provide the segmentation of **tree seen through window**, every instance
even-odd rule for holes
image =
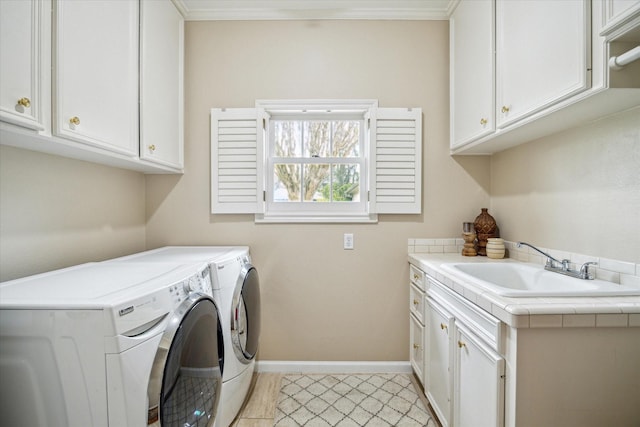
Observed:
[[[335,120],[331,121],[313,120],[274,120],[274,156],[278,159],[274,164],[274,202],[348,202],[360,200],[360,167],[358,160],[361,155],[361,146],[360,142],[361,122],[352,120]]]

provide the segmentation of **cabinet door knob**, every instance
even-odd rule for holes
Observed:
[[[421,347],[419,345],[414,343],[413,346],[413,348],[417,350],[418,349]]]
[[[508,113],[510,110],[511,109],[507,106],[503,106],[501,109],[502,113]]]
[[[487,119],[483,118],[481,118],[480,123],[483,126],[487,124],[488,123]]]
[[[414,299],[413,302],[414,305],[418,305],[419,303],[420,302],[416,299]]]
[[[25,108],[29,108],[30,106],[30,99],[26,97],[22,97],[24,98],[20,98],[17,102],[17,104]]]
[[[148,148],[151,152],[154,152],[156,148],[155,145],[151,144],[153,145],[149,145]]]
[[[79,117],[75,116],[69,120],[70,124],[75,125],[77,125],[76,126],[80,124],[80,120]]]
[[[419,275],[415,274],[414,275],[414,280],[418,281],[417,280],[419,279]]]
[[[466,347],[466,344],[463,342],[459,340],[458,343],[458,347],[461,348]]]
[[[446,324],[442,323],[441,322],[440,326],[442,330],[448,329],[448,326]]]

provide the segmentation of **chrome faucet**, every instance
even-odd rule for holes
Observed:
[[[597,262],[584,262],[578,271],[570,269],[571,263],[568,259],[559,260],[547,253],[526,242],[518,242],[517,247],[527,246],[546,257],[545,270],[546,270],[573,277],[585,280],[593,280],[594,276],[589,269],[589,265],[597,265]]]

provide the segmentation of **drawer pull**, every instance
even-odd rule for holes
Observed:
[[[442,330],[444,330],[448,329],[448,326],[446,324],[442,323],[441,322],[440,326]]]
[[[419,280],[420,276],[418,274],[414,274],[414,280],[417,280],[415,281]]]
[[[509,112],[510,110],[511,109],[507,106],[503,106],[501,109],[501,112],[505,114]]]
[[[75,126],[80,125],[80,121],[79,117],[75,116],[69,120],[70,124],[75,125]]]
[[[461,348],[466,347],[466,344],[463,342],[459,340],[458,343],[458,347]]]
[[[414,349],[416,350],[420,348],[420,345],[414,343],[413,346]]]
[[[483,118],[481,118],[480,123],[483,126],[487,124],[487,119]]]
[[[419,304],[419,300],[415,299],[414,298],[413,303],[414,305],[418,305]]]

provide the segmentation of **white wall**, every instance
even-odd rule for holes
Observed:
[[[263,325],[259,358],[263,360],[408,360],[408,293],[407,238],[417,236],[450,237],[462,233],[462,222],[473,218],[488,204],[489,158],[453,159],[448,155],[448,23],[443,21],[384,21],[290,21],[282,22],[189,22],[186,26],[186,139],[184,176],[147,176],[147,235],[149,248],[170,244],[249,244],[262,283]],[[212,107],[252,107],[256,99],[374,98],[384,107],[421,107],[423,111],[424,180],[423,215],[381,216],[379,224],[294,224],[255,224],[251,215],[210,215],[210,156],[209,112]],[[355,251],[342,250],[344,232],[355,233]]]
[[[491,212],[499,223],[503,237],[512,241],[524,240],[537,246],[636,263],[640,263],[640,106],[632,110],[596,121],[589,125],[550,136],[494,155],[491,164]]]
[[[143,174],[0,145],[0,281],[8,280],[85,262],[101,260],[141,250],[145,248],[145,183]]]

